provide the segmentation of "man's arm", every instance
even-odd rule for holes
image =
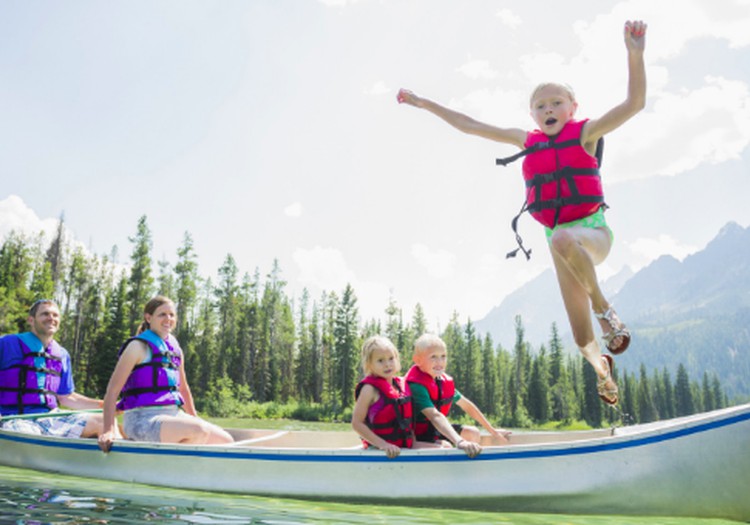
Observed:
[[[58,395],[58,400],[62,406],[76,410],[81,409],[88,409],[103,408],[103,401],[99,399],[93,399],[73,391],[72,393],[65,395]]]

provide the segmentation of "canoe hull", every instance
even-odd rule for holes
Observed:
[[[405,451],[397,458],[389,461],[382,453],[357,449],[299,448],[273,445],[273,441],[237,447],[215,446],[191,446],[118,442],[109,454],[102,454],[92,440],[39,437],[0,430],[0,464],[71,475],[189,489],[247,494],[346,501],[372,501],[509,512],[692,516],[750,520],[750,498],[746,497],[750,482],[750,405],[664,422],[617,429],[612,435],[559,442],[550,434],[550,442],[524,442],[521,434],[512,446],[488,447],[474,460],[453,449]]]

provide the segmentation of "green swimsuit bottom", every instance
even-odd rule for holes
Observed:
[[[548,243],[551,243],[551,238],[554,232],[559,229],[580,226],[580,227],[597,229],[596,228],[604,227],[610,236],[610,241],[614,242],[614,236],[612,231],[607,224],[604,215],[605,206],[602,206],[594,213],[588,216],[570,222],[559,224],[551,229],[545,226],[545,232]]]

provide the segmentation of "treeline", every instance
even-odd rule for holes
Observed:
[[[151,233],[145,215],[138,220],[126,269],[115,264],[116,249],[108,256],[93,255],[65,240],[63,218],[51,243],[41,233],[34,238],[11,232],[0,247],[0,334],[25,331],[28,306],[39,298],[53,298],[60,306],[63,318],[57,339],[72,355],[77,390],[90,396],[103,396],[121,344],[137,330],[144,304],[157,292],[175,300],[179,319],[175,333],[185,353],[188,376],[199,409],[215,416],[260,416],[270,406],[287,408],[272,413],[307,419],[347,420],[352,410],[354,387],[360,378],[359,353],[363,339],[374,334],[388,335],[400,350],[404,371],[410,364],[414,340],[424,332],[436,329],[427,323],[422,307],[417,303],[411,320],[405,320],[401,309],[393,300],[384,309],[383,319],[361,320],[352,286],[313,299],[305,289],[299,298],[289,298],[279,265],[275,260],[267,275],[242,273],[231,254],[226,256],[214,279],[200,276],[192,237],[186,232],[174,263],[154,260]],[[582,420],[594,427],[617,422],[647,422],[723,407],[729,403],[717,377],[704,374],[700,381],[691,381],[683,364],[678,364],[675,381],[667,369],[649,372],[641,364],[640,373],[618,376],[621,401],[618,409],[607,408],[597,397],[595,372],[576,353],[565,352],[554,324],[548,344],[535,349],[525,340],[522,319],[516,318],[516,342],[511,350],[494,343],[489,335],[478,334],[470,320],[461,323],[457,313],[440,333],[449,349],[449,370],[461,392],[475,402],[496,425],[518,428]]]

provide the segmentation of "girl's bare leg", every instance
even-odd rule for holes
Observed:
[[[560,229],[554,232],[551,240],[550,247],[558,274],[560,275],[559,267],[563,265],[587,294],[591,307],[595,313],[605,313],[611,306],[604,296],[599,285],[594,267],[605,259],[611,248],[611,239],[608,232],[603,228],[572,227]],[[600,325],[604,332],[608,332],[611,328],[605,320],[599,319]],[[613,340],[615,348],[623,343],[623,339],[619,337]],[[591,338],[584,341],[575,340],[580,346],[585,345]],[[590,327],[591,323],[587,321],[586,325]],[[576,329],[572,326],[575,336]]]
[[[591,320],[590,309],[596,300],[606,305],[605,309],[609,307],[598,285],[593,263],[602,261],[609,250],[609,237],[606,232],[602,232],[605,238],[595,235],[588,235],[588,232],[598,232],[589,228],[582,236],[585,241],[579,241],[574,233],[569,235],[575,227],[555,232],[550,247],[561,293],[575,341],[585,359],[591,364],[600,379],[607,377],[610,370],[602,358],[601,351],[595,337]],[[616,388],[614,381],[610,378],[607,382],[607,388]],[[583,246],[583,242],[589,243],[594,257]],[[577,272],[571,268],[571,259],[577,263]],[[563,235],[557,235],[562,232],[567,232]]]

